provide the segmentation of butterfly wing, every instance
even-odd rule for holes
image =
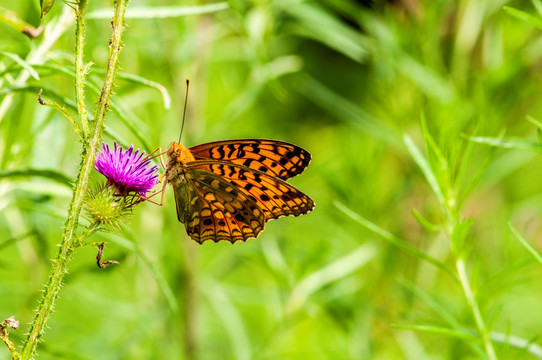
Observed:
[[[224,240],[234,243],[239,240],[244,241],[252,237],[256,237],[263,230],[265,219],[263,212],[258,207],[249,197],[226,180],[204,169],[192,168],[186,172],[186,181],[177,183],[174,187],[174,191],[177,208],[178,219],[185,224],[186,230],[189,236],[198,243],[202,243],[207,240],[217,241]]]
[[[302,148],[296,145],[281,141],[264,139],[242,139],[238,140],[230,140],[218,141],[206,143],[189,148],[196,160],[214,160],[232,163],[240,165],[263,172],[283,180],[290,178],[299,174],[307,167],[311,159],[310,153]]]
[[[212,173],[219,179],[226,181],[240,193],[241,193],[260,209],[264,216],[265,221],[278,218],[282,216],[297,216],[305,214],[314,209],[314,201],[306,194],[279,178],[272,176],[267,173],[252,169],[245,166],[217,161],[196,161],[186,164],[190,172],[198,170]]]

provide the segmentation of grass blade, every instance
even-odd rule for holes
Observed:
[[[292,313],[301,308],[308,298],[314,293],[326,285],[344,278],[365,265],[370,260],[375,257],[376,251],[375,247],[370,244],[364,244],[346,256],[340,258],[309,275],[301,281],[293,290],[289,299],[287,307],[287,312]]]
[[[404,250],[409,253],[427,261],[431,263],[451,276],[455,280],[457,280],[456,275],[447,267],[443,263],[413,247],[403,240],[398,238],[392,234],[373,223],[367,220],[360,215],[350,209],[340,202],[335,202],[335,206],[346,215],[370,231],[374,233],[390,243]]]
[[[542,256],[528,243],[526,239],[524,239],[511,223],[512,222],[508,222],[508,226],[510,230],[513,234],[520,242],[534,257],[538,262],[542,263]]]
[[[218,3],[196,6],[174,6],[152,7],[143,6],[128,8],[125,18],[138,19],[174,18],[185,16],[210,13],[227,9],[230,5],[226,2],[220,2]],[[107,8],[93,11],[88,14],[87,19],[110,19],[113,13],[113,8]]]
[[[404,134],[404,142],[411,156],[416,163],[419,167],[424,175],[428,183],[442,205],[445,203],[443,195],[437,180],[426,158],[422,154],[416,146],[410,136]]]
[[[474,142],[491,146],[509,149],[518,149],[531,151],[536,152],[542,152],[542,144],[535,142],[528,141],[520,139],[507,139],[487,137],[476,137],[466,136],[467,139]]]
[[[55,170],[46,169],[42,169],[26,168],[27,169],[0,170],[0,179],[18,178],[41,177],[58,183],[66,186],[71,189],[73,185],[73,180],[65,174]]]
[[[505,6],[504,5],[503,10],[511,16],[515,18],[526,22],[540,29],[542,29],[542,20],[530,14],[520,10],[511,7]]]
[[[32,65],[20,57],[16,54],[8,52],[1,52],[1,54],[11,59],[30,74],[35,80],[40,80],[39,74],[37,72],[32,66]]]

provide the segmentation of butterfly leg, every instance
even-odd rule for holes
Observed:
[[[163,206],[165,195],[165,189],[167,184],[167,180],[163,182],[163,184],[162,189],[153,193],[148,196],[142,196],[143,199],[152,203],[159,206]],[[152,158],[159,157],[160,163],[163,169],[166,170],[166,166],[162,155],[166,153],[162,151],[161,147],[159,147],[150,153],[149,153],[145,159],[150,158],[151,158],[152,153],[153,154],[157,152],[159,154],[152,156]],[[162,193],[161,199],[160,203],[157,202],[149,199],[161,193]],[[167,173],[165,173],[160,176],[160,182],[162,182],[166,174]]]
[[[159,206],[163,206],[164,202],[165,194],[165,190],[167,183],[167,181],[164,181],[162,188],[162,189],[153,193],[148,196],[142,197],[143,199],[152,203]],[[159,194],[161,193],[162,194],[160,203],[157,202],[149,199]]]
[[[161,147],[158,147],[146,156],[143,160],[152,159],[158,157],[160,161],[160,164],[165,171],[166,167],[165,163],[163,159],[163,154],[167,153],[163,151],[162,151]],[[158,152],[158,154],[153,156],[152,155],[157,152]]]

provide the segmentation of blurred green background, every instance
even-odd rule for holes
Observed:
[[[150,151],[159,146],[166,149],[179,135],[186,76],[192,80],[183,143],[189,146],[213,140],[256,137],[278,139],[298,144],[312,153],[313,161],[303,174],[289,181],[315,199],[316,209],[306,216],[284,218],[268,223],[259,238],[243,243],[197,244],[189,239],[176,217],[172,191],[168,189],[163,208],[146,202],[138,206],[120,234],[99,233],[90,240],[107,242],[105,258],[119,260],[121,265],[99,270],[95,263],[96,248],[86,247],[76,253],[37,355],[39,359],[472,359],[486,358],[472,310],[457,279],[457,259],[465,259],[469,280],[499,359],[542,358],[539,336],[542,331],[542,264],[519,239],[525,239],[535,251],[542,248],[542,174],[538,120],[542,121],[541,80],[542,71],[541,2],[494,0],[463,1],[237,0],[216,3],[163,0],[131,0],[119,74],[105,139]],[[0,25],[0,320],[15,315],[22,326],[9,337],[21,346],[57,252],[71,194],[66,181],[76,179],[81,145],[70,123],[58,112],[37,102],[38,91],[70,108],[74,101],[73,56],[74,40],[73,11],[59,0],[41,21],[46,31],[32,41],[4,20]],[[107,62],[111,2],[89,1],[85,61],[94,63],[87,85],[87,104],[92,112]],[[0,1],[0,6],[36,27],[40,24],[38,1]],[[11,358],[3,347],[0,359]],[[22,68],[32,65],[33,77]],[[104,179],[95,172],[95,183]]]

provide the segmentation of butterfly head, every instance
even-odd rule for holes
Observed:
[[[168,165],[173,163],[176,164],[185,164],[189,162],[196,161],[193,155],[188,148],[184,147],[183,145],[179,143],[174,141],[169,148],[166,153],[168,160]]]

